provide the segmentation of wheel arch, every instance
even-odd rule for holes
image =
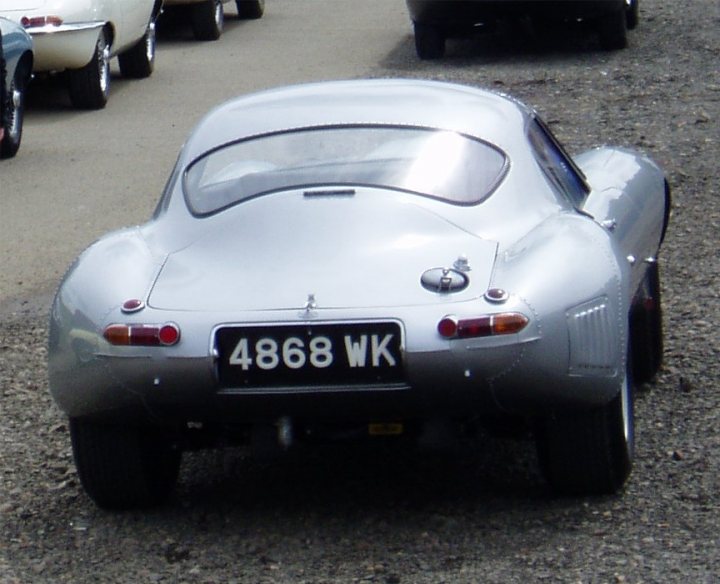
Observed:
[[[105,34],[108,45],[110,47],[114,46],[116,35],[116,29],[114,23],[111,21],[107,21],[102,29]]]
[[[669,225],[672,206],[672,190],[670,186],[669,182],[666,177],[664,180],[664,187],[665,207],[663,219],[663,224],[661,234],[660,243],[663,242]]]
[[[24,76],[24,81],[29,82],[32,77],[32,73],[34,61],[34,56],[32,52],[28,50],[21,56],[18,62],[15,73],[17,75],[18,71],[22,72]]]

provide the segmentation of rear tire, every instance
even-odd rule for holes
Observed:
[[[0,143],[0,158],[7,159],[15,156],[19,149],[21,144],[24,119],[26,89],[25,84],[26,75],[20,66],[7,89],[7,95],[5,98],[5,107],[1,110],[4,114],[4,119],[1,126],[5,128],[5,134],[3,139]]]
[[[258,19],[262,17],[264,13],[265,0],[236,0],[238,15],[240,19]]]
[[[140,79],[149,77],[152,73],[154,68],[156,49],[156,44],[155,23],[151,20],[143,37],[131,48],[119,55],[118,59],[121,72],[124,77]]]
[[[547,481],[555,492],[566,495],[589,495],[612,494],[622,487],[629,475],[632,465],[634,446],[633,401],[633,385],[629,372],[625,377],[618,395],[606,405],[587,411],[559,413],[543,420],[538,430],[537,445],[541,469]]]
[[[632,30],[636,28],[638,24],[639,20],[639,0],[630,0],[630,3],[626,10],[626,21],[627,29]]]
[[[110,84],[110,46],[106,38],[105,31],[101,31],[98,37],[95,53],[91,61],[82,68],[69,71],[69,91],[72,104],[77,108],[86,109],[101,109],[105,107],[108,99]]]
[[[445,53],[446,39],[444,34],[440,28],[432,25],[414,22],[414,36],[416,51],[419,58],[425,60],[429,60],[442,58]]]
[[[605,50],[611,51],[623,49],[627,46],[627,18],[625,10],[617,10],[599,17],[598,22],[598,31],[601,47]]]
[[[206,0],[204,2],[192,5],[192,27],[194,35],[197,40],[208,41],[213,41],[219,39],[222,33],[224,22],[224,10],[222,0]]]
[[[652,380],[657,374],[663,362],[664,342],[663,343],[661,296],[659,269],[657,262],[649,265],[639,293],[634,301],[630,317],[631,351],[633,358],[633,376],[638,384],[646,383]]]
[[[173,448],[167,436],[160,431],[140,426],[112,424],[105,424],[82,419],[70,419],[70,429],[74,459],[82,485],[90,497],[101,507],[109,509],[125,509],[149,506],[159,504],[167,498],[176,483],[181,459],[181,452]]]

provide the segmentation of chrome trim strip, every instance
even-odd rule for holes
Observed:
[[[83,31],[102,28],[107,23],[104,21],[90,21],[86,22],[83,22],[64,24],[57,26],[51,24],[40,27],[31,27],[24,29],[31,35],[36,35],[41,36],[62,33]]]

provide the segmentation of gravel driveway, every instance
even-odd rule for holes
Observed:
[[[717,255],[720,232],[719,100],[720,8],[716,0],[641,0],[641,26],[630,34],[630,48],[616,53],[599,52],[594,40],[572,33],[556,44],[543,43],[527,29],[508,30],[472,41],[449,42],[445,61],[418,62],[409,27],[398,31],[398,47],[366,75],[432,78],[486,86],[513,94],[537,108],[572,152],[607,142],[648,151],[666,170],[675,196],[671,223],[661,256],[666,332],[665,367],[656,382],[640,389],[636,406],[637,444],[635,468],[624,492],[614,497],[569,499],[552,497],[540,480],[532,443],[488,436],[445,452],[424,452],[403,444],[383,451],[333,447],[295,452],[273,462],[249,461],[241,451],[193,453],[184,459],[179,488],[168,505],[149,512],[108,513],[97,509],[81,490],[71,458],[67,425],[48,397],[45,369],[48,295],[0,302],[0,583],[51,582],[325,583],[344,582],[414,583],[471,582],[717,582],[720,575],[720,264]]]

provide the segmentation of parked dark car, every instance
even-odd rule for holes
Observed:
[[[223,31],[225,16],[224,4],[228,3],[232,0],[164,0],[164,7],[169,14],[173,8],[188,9],[183,13],[189,21],[196,39],[204,41],[213,41],[219,39]],[[260,19],[264,12],[265,0],[235,0],[239,19]]]
[[[422,59],[440,58],[444,55],[446,38],[464,36],[492,27],[497,21],[527,17],[545,23],[551,21],[567,22],[580,20],[591,23],[597,31],[602,47],[607,50],[623,49],[627,43],[627,30],[636,27],[638,20],[638,0],[405,0],[414,26],[415,43],[418,56]]]

